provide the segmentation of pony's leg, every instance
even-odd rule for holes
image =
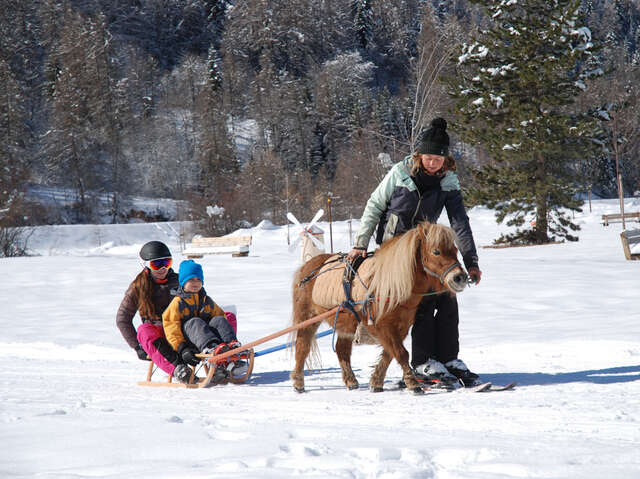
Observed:
[[[304,368],[306,360],[312,347],[318,325],[316,324],[303,329],[298,330],[297,333],[295,343],[295,366],[290,375],[290,376],[293,381],[294,390],[299,393],[305,392],[304,383]]]
[[[408,331],[410,324],[408,320],[409,316],[402,315],[396,319],[397,325],[393,324],[392,318],[388,316],[382,320],[375,326],[378,333],[378,338],[386,353],[395,358],[402,370],[403,374],[403,378],[408,390],[416,394],[425,393],[416,379],[409,364],[409,354],[402,342]],[[375,385],[381,387],[385,376],[382,376]],[[386,367],[384,370],[386,374]]]
[[[351,357],[353,341],[352,337],[347,337],[338,335],[338,338],[336,342],[336,352],[342,372],[342,378],[347,389],[352,390],[358,389],[359,384],[353,372],[350,361]]]
[[[401,344],[402,349],[404,354],[401,355],[403,359],[399,359],[397,355],[396,358],[402,369],[403,373],[403,379],[405,383],[408,390],[415,394],[423,394],[424,392],[423,388],[418,382],[409,364],[409,354],[406,350]]]
[[[388,353],[386,349],[383,349],[378,362],[370,378],[370,392],[383,392],[383,385],[387,370],[393,357]]]

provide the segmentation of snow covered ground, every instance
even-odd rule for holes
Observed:
[[[33,235],[31,246],[43,256],[0,259],[3,284],[0,293],[0,478],[280,478],[285,477],[366,478],[640,478],[640,261],[625,261],[619,236],[621,225],[601,226],[600,214],[617,211],[616,200],[594,201],[594,211],[576,216],[583,228],[578,243],[507,249],[479,249],[483,282],[461,294],[461,357],[486,380],[498,383],[518,381],[518,388],[511,392],[477,394],[462,392],[414,396],[393,387],[401,372],[393,362],[383,394],[368,392],[368,377],[378,352],[375,346],[357,346],[352,361],[362,387],[348,392],[343,386],[335,354],[331,351],[331,336],[319,340],[324,365],[306,377],[307,394],[294,394],[288,377],[292,362],[287,350],[259,357],[249,382],[200,390],[145,388],[135,384],[145,377],[147,367],[125,343],[115,325],[115,312],[127,286],[140,268],[136,253],[143,242],[156,238],[170,243],[177,263],[181,259],[175,225],[122,225],[99,230],[92,226],[40,229]],[[264,227],[252,229],[253,241],[249,258],[203,257],[206,290],[217,302],[238,306],[240,340],[246,343],[288,326],[291,312],[290,285],[299,254],[287,252],[286,227]],[[491,211],[477,208],[469,212],[477,244],[486,245],[499,234]],[[348,250],[347,223],[333,224],[335,250]],[[640,200],[626,200],[626,211],[640,210]],[[264,348],[287,341],[285,337],[266,344]]]

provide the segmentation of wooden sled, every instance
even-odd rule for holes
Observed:
[[[249,365],[246,375],[242,377],[229,378],[228,382],[237,383],[241,383],[247,380],[250,376],[252,372],[254,363],[255,355],[253,347],[271,340],[291,332],[321,321],[334,315],[341,309],[337,306],[330,310],[308,319],[302,322],[246,344],[242,346],[218,355],[208,354],[210,355],[200,354],[195,355],[203,360],[201,364],[204,368],[207,374],[205,378],[198,381],[194,379],[196,372],[200,365],[192,369],[191,377],[189,383],[185,384],[173,381],[172,375],[165,381],[152,381],[151,379],[156,368],[153,362],[150,363],[146,381],[141,381],[137,384],[143,386],[164,387],[201,388],[210,386],[215,371],[215,367],[210,367],[208,363],[216,363],[220,360],[238,354],[245,360],[245,351]]]
[[[191,368],[191,376],[188,383],[181,383],[174,380],[171,374],[166,381],[153,381],[152,376],[158,367],[151,361],[148,369],[146,381],[137,382],[140,386],[163,387],[186,388],[203,388],[211,386],[215,384],[225,384],[230,382],[236,384],[244,383],[250,376],[253,370],[255,355],[253,349],[238,348],[217,356],[210,354],[197,354],[196,356],[202,360],[199,365]],[[240,358],[248,362],[248,368],[246,373],[242,376],[230,377],[218,383],[212,383],[213,376],[215,372],[216,368],[211,366],[211,363],[216,364],[218,360],[235,354],[239,354]],[[196,374],[202,366],[206,374],[205,378],[200,378],[196,379]]]

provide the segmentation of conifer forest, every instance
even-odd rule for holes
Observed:
[[[277,224],[285,224],[287,210],[306,220],[331,199],[333,219],[359,218],[369,195],[391,166],[410,154],[434,116],[446,118],[466,206],[485,205],[495,209],[497,219],[519,227],[518,232],[502,241],[530,243],[578,239],[571,212],[586,207],[590,197],[617,198],[619,186],[627,197],[640,190],[640,1],[631,0],[0,0],[0,231],[45,224],[181,220],[201,221],[203,233],[219,235],[268,219]],[[132,207],[133,197],[174,199],[181,205],[173,218],[139,212]],[[67,192],[74,200],[60,205],[38,201],[32,191],[45,187]],[[215,222],[207,214],[207,206],[225,208]]]

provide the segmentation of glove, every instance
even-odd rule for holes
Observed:
[[[138,344],[135,349],[137,355],[140,360],[146,360],[150,361],[146,352],[141,346],[142,345]]]
[[[192,366],[196,366],[200,363],[200,359],[196,357],[198,350],[191,346],[189,346],[185,343],[183,343],[179,346],[178,351],[179,353],[185,363]]]
[[[347,254],[347,258],[351,263],[357,256],[362,256],[366,258],[367,254],[367,249],[365,248],[357,247],[353,247],[351,251]]]
[[[468,272],[470,277],[476,285],[480,282],[482,274],[481,270],[476,266],[472,266],[474,267],[469,268]]]

